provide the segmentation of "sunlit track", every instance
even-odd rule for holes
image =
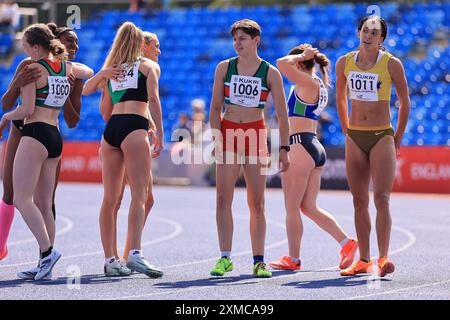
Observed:
[[[181,233],[183,229],[181,225],[172,220],[164,218],[158,217],[154,217],[154,219],[158,220],[173,226],[175,230],[169,234],[153,240],[142,242],[142,247],[144,247],[166,241],[170,240],[176,237]],[[103,254],[103,251],[96,251],[92,252],[86,252],[84,253],[64,256],[59,260],[65,260],[93,256],[99,255]],[[35,261],[28,261],[30,262],[16,263],[17,264],[0,265],[0,268],[4,268],[22,266],[30,265],[35,264]],[[123,247],[120,247],[119,250],[123,250]],[[29,239],[27,242],[31,242]],[[32,240],[36,241],[35,239]]]
[[[302,271],[293,273],[274,271],[274,277],[267,279],[253,278],[251,271],[251,244],[249,234],[249,217],[245,189],[236,189],[233,208],[234,230],[232,258],[236,269],[220,278],[212,277],[208,274],[217,259],[218,249],[214,210],[215,192],[213,188],[187,188],[155,186],[156,204],[148,221],[143,241],[144,252],[151,262],[165,272],[161,279],[151,279],[139,273],[123,278],[110,278],[103,275],[103,254],[99,235],[98,218],[98,207],[101,202],[102,186],[62,183],[59,188],[60,193],[58,204],[66,219],[60,219],[58,247],[63,256],[54,269],[53,281],[39,283],[17,280],[15,274],[35,264],[30,253],[30,247],[37,247],[37,243],[31,243],[29,239],[15,240],[25,242],[11,247],[10,256],[0,262],[0,297],[11,299],[31,299],[44,297],[48,299],[87,299],[91,300],[174,299],[251,299],[278,300],[324,299],[328,300],[353,299],[407,299],[419,292],[422,299],[429,292],[431,298],[448,299],[450,269],[440,269],[438,261],[447,260],[445,244],[449,236],[445,227],[450,221],[441,209],[449,202],[444,198],[398,197],[394,194],[392,198],[395,214],[392,230],[390,256],[396,265],[396,271],[382,280],[374,282],[371,275],[352,277],[340,277],[338,265],[338,247],[337,242],[307,218],[303,218],[304,234],[302,242]],[[265,256],[266,263],[287,251],[284,207],[282,190],[268,188],[266,196],[266,208],[267,230]],[[319,196],[319,203],[333,214],[345,231],[354,236],[354,224],[351,210],[351,196],[348,192],[322,191]],[[80,270],[80,290],[69,290],[66,283],[71,276],[68,272],[73,266]],[[118,242],[123,244],[126,230],[127,215],[120,212]],[[25,234],[29,232],[23,221],[17,220],[10,234]],[[89,197],[89,205],[83,202],[83,210],[73,210],[77,203],[72,200]],[[371,248],[373,259],[377,258],[376,235],[372,229]],[[416,260],[417,255],[429,257],[423,269],[417,267]],[[123,209],[129,204],[130,196],[126,191],[123,202]],[[16,259],[17,263],[8,263],[8,259]],[[376,290],[370,287],[375,284],[380,287]],[[182,202],[183,210],[178,209]],[[430,240],[435,244],[429,247]]]

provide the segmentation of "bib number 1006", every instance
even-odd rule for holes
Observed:
[[[237,83],[233,83],[233,90],[234,94],[237,94],[250,96],[251,95],[256,96],[259,94],[258,87],[256,86],[254,87],[250,84],[244,84],[242,83],[238,85]]]

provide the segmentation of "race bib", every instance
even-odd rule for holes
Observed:
[[[321,83],[320,82],[320,87],[319,96],[318,107],[312,112],[317,116],[319,116],[323,110],[327,105],[328,101],[328,91],[325,86]]]
[[[372,73],[360,72],[350,71],[348,79],[348,85],[350,93],[350,98],[355,100],[366,101],[378,101],[378,87],[377,89],[379,75]]]
[[[70,94],[70,84],[68,80],[68,77],[64,76],[48,76],[48,82],[49,92],[45,101],[44,104],[48,106],[56,107],[60,107],[64,105],[66,100]]]
[[[261,78],[255,77],[236,75],[232,75],[230,83],[230,103],[246,107],[257,107],[260,103],[262,80]]]
[[[135,62],[130,68],[126,68],[129,66],[127,64],[123,64],[121,67],[125,70],[125,75],[117,80],[117,81],[112,79],[110,80],[112,89],[114,91],[118,91],[128,89],[137,89],[138,85],[138,74],[140,62]]]

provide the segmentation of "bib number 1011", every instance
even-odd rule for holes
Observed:
[[[350,80],[352,89],[360,90],[362,89],[366,91],[368,90],[373,91],[374,91],[373,85],[374,85],[373,81],[362,80],[358,79],[357,80],[351,79]],[[367,88],[368,84],[370,85],[370,89]]]

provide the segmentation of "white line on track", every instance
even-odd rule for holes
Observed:
[[[185,263],[166,266],[162,266],[161,269],[168,269],[187,266],[192,265],[199,264],[207,262],[215,261],[217,260],[217,256],[215,256],[210,258],[188,262]],[[269,245],[265,247],[265,250],[274,248],[284,244],[287,243],[287,239],[286,239]],[[269,219],[266,219],[266,223],[285,229],[285,225]],[[233,257],[245,255],[252,253],[252,250],[246,250],[248,251],[236,252],[238,253],[233,253]],[[239,216],[235,216],[235,218],[248,219],[248,217]]]
[[[175,221],[170,219],[158,217],[155,216],[151,219],[159,220],[166,223],[171,225],[176,229],[172,233],[156,239],[141,243],[142,247],[170,240],[176,237],[181,233],[183,229],[181,225]],[[103,254],[103,250],[93,252],[89,252],[67,256],[63,256],[60,260],[63,260],[83,257]],[[0,268],[15,267],[19,266],[32,265],[36,263],[36,261],[27,262],[14,264],[4,265],[0,265]],[[124,248],[118,248],[121,250]]]
[[[62,229],[60,229],[56,232],[56,236],[60,237],[61,236],[65,234],[66,234],[72,230],[74,225],[72,221],[68,218],[64,216],[60,215],[58,215],[58,220],[60,220],[64,221],[65,225]],[[12,247],[12,246],[25,244],[37,242],[35,237],[31,237],[26,239],[10,242],[7,243],[8,247]]]
[[[401,292],[404,291],[410,291],[415,289],[419,289],[443,284],[448,283],[450,283],[450,279],[446,280],[437,282],[429,283],[417,286],[407,287],[399,289],[385,291],[377,293],[365,295],[350,297],[351,298],[347,298],[344,300],[349,300],[358,299],[376,296],[380,295],[384,295]]]
[[[153,296],[157,296],[176,293],[182,292],[186,292],[209,289],[224,286],[236,285],[233,283],[231,284],[218,285],[207,287],[198,287],[194,288],[186,289],[185,288],[162,292],[151,293],[139,295],[117,297],[111,298],[105,298],[100,300],[108,299],[115,300],[120,300],[133,299]],[[390,253],[390,256],[394,255],[406,250],[412,246],[416,242],[416,238],[412,232],[401,227],[393,226],[392,229],[400,232],[404,234],[408,237],[407,243],[398,249],[395,250]],[[303,272],[296,272],[293,274],[278,276],[266,279],[262,279],[254,278],[248,281],[239,282],[239,284],[255,283],[284,279],[302,276]],[[217,259],[217,257],[214,258],[191,262],[186,264],[175,265],[164,267],[161,269],[168,268],[172,268],[180,266],[184,266],[190,264],[194,264],[206,262]],[[338,269],[338,266],[334,266],[316,270],[317,272],[322,271],[327,271],[331,270]],[[277,222],[272,222],[271,220],[271,224],[284,227],[284,225],[282,225]],[[316,272],[312,270],[307,272],[309,273]],[[284,242],[288,242],[285,239]],[[270,248],[268,246],[266,249]],[[241,255],[241,253],[236,255]],[[235,254],[232,256],[236,256]]]

